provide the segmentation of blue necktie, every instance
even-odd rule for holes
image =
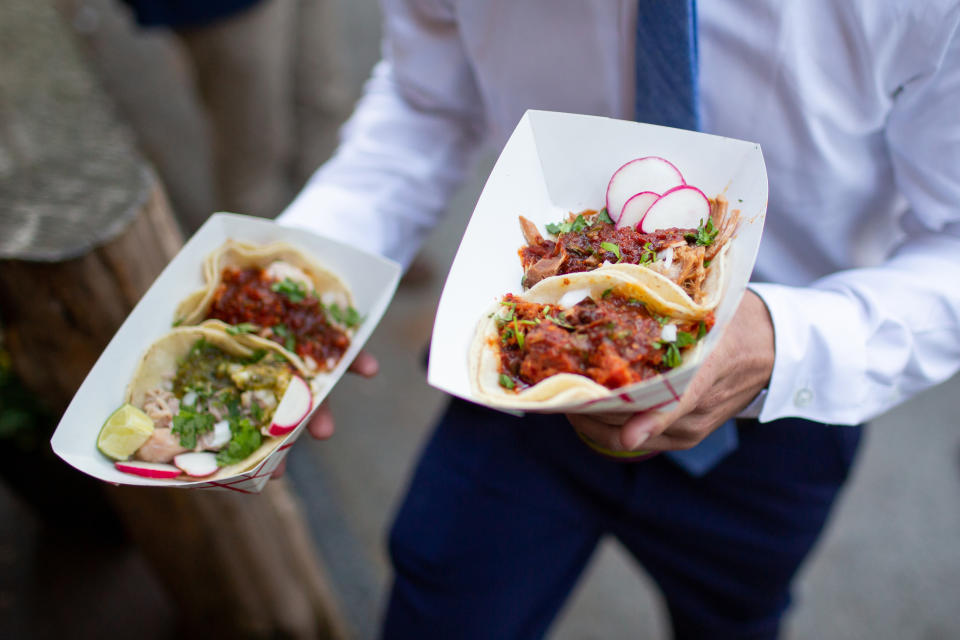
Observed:
[[[699,130],[696,0],[638,0],[638,11],[635,67],[636,71],[635,121],[693,130]],[[738,446],[736,423],[732,419],[722,425],[694,448],[683,451],[668,452],[668,456],[692,475],[702,476]]]

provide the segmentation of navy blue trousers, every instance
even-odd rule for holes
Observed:
[[[386,640],[527,639],[543,637],[604,534],[615,535],[659,585],[666,599],[675,638],[775,638],[789,599],[790,581],[819,536],[858,447],[862,428],[823,425],[793,418],[760,425],[754,421],[739,422],[740,447],[700,479],[692,477],[662,455],[637,464],[608,460],[586,448],[563,417],[530,415],[519,419],[454,400],[426,447],[390,534],[390,552],[395,574],[382,634]]]

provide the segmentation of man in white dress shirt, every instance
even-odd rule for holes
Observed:
[[[858,425],[958,371],[960,354],[960,3],[955,0],[807,0],[803,2],[701,0],[697,9],[701,129],[762,144],[771,190],[765,233],[751,287],[724,339],[675,410],[606,421],[571,415],[575,427],[609,449],[672,451],[692,448],[747,406],[760,421],[740,421],[738,448],[697,476],[665,456],[637,464],[614,463],[591,452],[556,417],[519,420],[454,402],[425,451],[390,538],[396,578],[385,628],[385,637],[493,638],[542,636],[603,533],[618,535],[664,590],[676,637],[775,638],[795,570],[815,542],[852,459],[860,433]],[[637,9],[635,0],[527,1],[384,0],[384,55],[343,134],[342,146],[282,216],[283,223],[309,227],[409,263],[484,142],[501,146],[527,108],[632,118]],[[310,429],[323,438],[333,432],[329,414],[321,414]]]

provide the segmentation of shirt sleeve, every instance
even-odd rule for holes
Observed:
[[[341,131],[341,142],[333,157],[318,170],[290,206],[277,218],[282,224],[305,228],[386,256],[408,266],[427,232],[435,225],[462,179],[483,137],[483,115],[478,91],[452,15],[435,0],[404,2],[384,1],[384,59],[375,67],[354,112]]]
[[[960,39],[955,30],[947,40],[933,70],[915,78],[900,89],[887,122],[886,136],[897,188],[910,207],[901,222],[906,239],[881,266],[836,272],[803,288],[754,283],[750,286],[764,301],[773,319],[776,353],[774,370],[759,418],[763,422],[783,417],[799,417],[832,424],[857,424],[870,419],[923,390],[949,378],[960,369],[960,128],[956,99],[960,94]]]

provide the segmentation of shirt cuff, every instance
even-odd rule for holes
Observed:
[[[866,351],[859,308],[856,302],[840,292],[762,283],[752,283],[748,286],[764,301],[772,319],[775,342],[775,361],[769,385],[758,416],[761,423],[788,417],[796,417],[829,424],[856,424],[861,421],[862,403],[867,392],[866,386],[861,384],[866,366]]]

